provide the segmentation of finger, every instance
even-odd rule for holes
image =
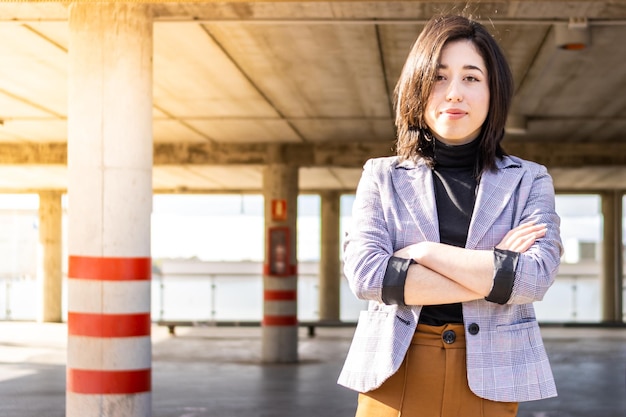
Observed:
[[[509,238],[523,238],[528,235],[536,234],[537,233],[541,233],[545,228],[545,224],[537,224],[539,225],[534,225],[518,229],[514,229],[509,232]]]
[[[512,229],[513,230],[519,230],[530,227],[535,226],[537,222],[537,220],[531,220],[523,223],[521,223]]]
[[[540,229],[545,228],[545,224],[543,223],[538,224],[533,222],[534,223],[526,223],[522,224],[511,230],[511,232],[516,233],[525,233]]]
[[[544,223],[524,230],[510,231],[496,247],[500,249],[510,250],[519,252],[523,252],[529,249],[535,242],[539,238],[543,237],[546,233],[547,229]]]

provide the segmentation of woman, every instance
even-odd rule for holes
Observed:
[[[516,416],[519,402],[556,396],[556,389],[531,302],[541,300],[556,276],[562,250],[552,182],[544,166],[506,155],[500,145],[513,92],[512,76],[501,49],[482,25],[458,15],[433,18],[420,34],[407,59],[395,91],[396,125],[398,134],[397,156],[370,160],[365,164],[353,208],[353,225],[345,240],[344,271],[356,296],[370,301],[368,311],[362,312],[339,383],[360,392],[357,417],[415,416],[426,417]]]

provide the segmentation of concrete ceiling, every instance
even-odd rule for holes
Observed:
[[[306,192],[327,189],[354,190],[365,158],[393,154],[394,130],[390,97],[408,51],[426,19],[442,11],[464,10],[455,2],[435,1],[253,2],[224,2],[154,3],[153,129],[155,149],[153,183],[156,192],[205,192],[260,191],[262,183],[262,166],[277,148],[300,163],[300,189]],[[554,176],[556,188],[563,191],[626,189],[626,1],[464,1],[465,11],[484,22],[503,47],[509,59],[516,82],[513,114],[527,120],[525,133],[508,133],[504,145],[509,152],[546,164]],[[62,2],[0,3],[0,192],[66,188],[68,17],[68,4]],[[587,22],[591,42],[584,50],[565,50],[555,47],[557,26],[567,26],[572,17],[577,24]]]

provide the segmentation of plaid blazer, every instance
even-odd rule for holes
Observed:
[[[466,245],[470,249],[492,249],[513,226],[532,219],[547,225],[547,234],[519,257],[512,294],[507,304],[501,305],[482,300],[462,303],[465,328],[478,325],[478,334],[466,333],[468,382],[471,390],[480,397],[497,401],[521,402],[556,396],[556,388],[532,304],[541,299],[555,279],[562,252],[560,236],[560,219],[556,213],[552,180],[544,166],[514,157],[507,156],[497,161],[497,170],[484,173],[480,180]],[[385,305],[382,300],[382,285],[388,259],[397,250],[420,241],[440,241],[431,169],[421,161],[399,163],[397,157],[370,159],[365,165],[357,190],[353,210],[352,226],[347,235],[344,247],[344,272],[356,297],[370,301],[368,310],[361,313],[352,343],[338,383],[362,393],[377,388],[400,367],[417,325],[422,306]]]

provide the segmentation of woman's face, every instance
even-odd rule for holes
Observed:
[[[459,40],[446,44],[442,50],[437,77],[426,107],[425,120],[433,135],[439,140],[450,145],[459,145],[471,142],[479,135],[482,126],[487,116],[489,107],[489,92],[487,71],[484,61],[470,40]]]

